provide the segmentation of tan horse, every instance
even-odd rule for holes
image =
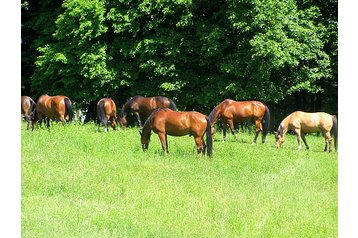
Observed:
[[[27,129],[29,129],[29,128],[31,121],[30,115],[35,109],[36,104],[32,98],[28,96],[21,96],[21,112],[23,115],[25,119],[28,123],[27,125]]]
[[[146,119],[150,116],[152,112],[159,108],[169,108],[175,111],[177,110],[176,106],[172,100],[166,97],[159,96],[153,97],[134,96],[124,104],[121,110],[119,117],[120,123],[122,127],[126,127],[127,125],[127,114],[131,114],[135,115],[138,123],[139,127],[142,127],[141,117]]]
[[[47,127],[51,126],[50,125],[50,119],[58,119],[64,124],[67,117],[69,118],[69,121],[72,121],[73,113],[72,108],[72,104],[69,98],[61,95],[57,96],[50,96],[46,94],[40,96],[37,102],[36,108],[33,114],[31,119],[32,123],[32,130],[34,129],[34,125],[36,124],[38,120],[41,120],[45,118],[47,123]]]
[[[324,112],[308,113],[300,111],[297,111],[292,113],[284,119],[281,122],[276,133],[276,146],[277,148],[281,146],[285,139],[285,135],[287,131],[292,130],[296,134],[297,138],[298,146],[298,150],[302,149],[301,148],[301,137],[307,149],[310,149],[306,141],[305,134],[310,133],[318,132],[322,131],[325,139],[325,146],[324,151],[327,151],[328,146],[328,152],[331,152],[331,140],[332,142],[331,133],[331,129],[334,138],[335,147],[337,151],[338,127],[337,117]]]
[[[207,117],[201,113],[193,111],[181,112],[174,111],[170,109],[166,108],[162,108],[153,112],[150,116],[146,121],[140,133],[141,135],[141,142],[143,151],[147,149],[149,144],[152,129],[159,137],[164,153],[168,153],[168,148],[167,135],[177,136],[192,135],[194,139],[197,149],[197,153],[201,153],[205,154],[205,148],[209,157],[211,157],[212,153],[212,143],[211,126]],[[203,138],[206,133],[206,145]]]
[[[270,112],[267,106],[261,102],[257,101],[235,101],[230,99],[226,99],[215,107],[209,115],[209,119],[212,126],[213,126],[219,118],[223,124],[223,141],[227,140],[226,139],[226,128],[228,124],[231,131],[234,136],[236,131],[234,127],[234,123],[243,122],[247,122],[252,120],[255,122],[256,130],[255,136],[252,143],[256,143],[257,138],[260,132],[262,132],[262,143],[264,143],[269,129],[270,121]]]
[[[115,102],[112,99],[108,98],[102,98],[97,104],[98,128],[100,124],[101,121],[103,123],[105,127],[105,131],[108,131],[108,125],[110,121],[111,123],[111,127],[115,130],[118,123],[117,119],[116,106]]]

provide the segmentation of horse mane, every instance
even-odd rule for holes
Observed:
[[[278,131],[278,135],[283,136],[284,129],[282,125],[280,123],[277,133]]]
[[[142,130],[142,134],[145,136],[149,135],[149,134],[151,130],[151,128],[153,117],[157,112],[162,110],[166,110],[168,108],[161,108],[154,110],[151,114],[147,119],[144,124],[141,130]]]
[[[151,125],[153,117],[156,113],[163,110],[163,111],[167,111],[169,109],[167,108],[159,108],[155,110],[154,110],[151,114],[147,119],[144,124],[142,128],[144,133],[147,129],[148,131],[148,127]]]

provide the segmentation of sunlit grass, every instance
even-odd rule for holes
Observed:
[[[265,144],[250,145],[254,134],[239,133],[236,140],[230,135],[225,143],[221,143],[222,135],[215,135],[214,152],[212,159],[196,154],[193,137],[168,137],[169,154],[164,157],[157,134],[152,135],[148,151],[142,153],[138,130],[133,128],[97,132],[97,126],[93,124],[83,126],[76,124],[66,125],[54,124],[50,130],[43,128],[29,132],[23,122],[22,130],[22,237],[337,237],[337,197],[338,157],[337,152],[323,153],[324,137],[306,136],[311,149],[298,152],[295,136],[288,135],[286,141],[281,149],[274,148],[274,135],[269,135]]]

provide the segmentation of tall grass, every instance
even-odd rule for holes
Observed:
[[[93,124],[82,126],[75,123],[64,126],[55,123],[50,130],[43,128],[33,131],[28,131],[24,122],[22,128],[22,237],[326,237],[337,237],[337,176],[338,157],[337,152],[323,153],[324,137],[306,136],[311,149],[298,152],[295,137],[289,134],[281,150],[274,148],[274,135],[269,135],[265,144],[250,145],[254,134],[239,133],[236,141],[230,134],[226,143],[221,142],[222,135],[215,134],[214,151],[212,159],[196,154],[193,137],[168,137],[169,155],[164,156],[157,135],[152,135],[148,151],[142,152],[137,128],[97,133],[97,127]]]

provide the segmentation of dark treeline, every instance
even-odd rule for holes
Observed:
[[[22,68],[21,93],[36,98],[42,94],[62,94],[69,97],[81,108],[103,97],[111,97],[121,106],[126,100],[135,95],[151,96],[162,95],[173,99],[180,110],[196,110],[208,114],[212,108],[226,98],[237,100],[247,100],[251,99],[263,101],[270,107],[275,126],[285,115],[295,110],[324,111],[333,114],[338,113],[338,0],[266,0],[262,1],[242,0],[100,0],[70,0],[66,1],[52,0],[22,0]]]

